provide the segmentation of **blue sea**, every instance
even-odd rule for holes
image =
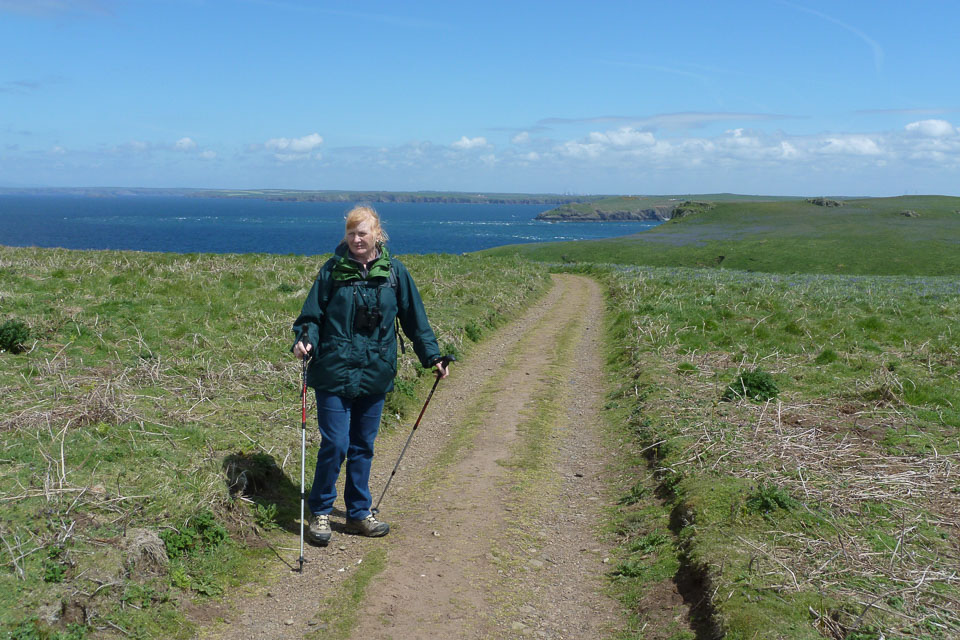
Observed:
[[[331,252],[343,236],[344,215],[351,205],[347,203],[287,202],[247,199],[136,196],[118,197],[59,196],[4,196],[0,196],[0,245],[175,252],[247,253],[252,252],[310,255]],[[464,253],[508,244],[593,239],[628,235],[656,226],[656,222],[550,223],[534,221],[536,215],[553,207],[545,205],[379,203],[374,205],[380,214],[394,253]]]

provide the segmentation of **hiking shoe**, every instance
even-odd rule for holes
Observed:
[[[389,524],[380,522],[371,514],[361,520],[347,519],[345,530],[346,533],[355,534],[371,537],[380,537],[386,535],[389,531]]]
[[[332,533],[329,521],[329,515],[325,514],[316,514],[311,517],[309,525],[308,537],[311,542],[324,546],[328,544],[331,538]]]

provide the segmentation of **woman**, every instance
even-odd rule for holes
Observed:
[[[306,380],[316,393],[319,428],[322,437],[308,503],[312,514],[308,539],[323,546],[332,538],[329,518],[337,494],[336,483],[342,464],[347,458],[344,494],[347,515],[345,532],[375,537],[388,534],[389,525],[378,521],[370,512],[369,476],[385,395],[392,389],[397,367],[397,323],[410,340],[422,366],[436,368],[441,379],[448,376],[434,334],[429,325],[419,293],[405,266],[389,256],[385,243],[388,238],[374,209],[359,205],[347,213],[344,238],[331,258],[321,268],[293,327],[296,337],[293,352],[297,358],[311,357]]]

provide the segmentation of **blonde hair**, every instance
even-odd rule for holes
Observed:
[[[382,227],[379,215],[371,206],[365,205],[357,205],[346,214],[345,221],[345,238],[350,229],[365,221],[370,221],[372,224],[372,231],[378,244],[384,243],[390,238]]]

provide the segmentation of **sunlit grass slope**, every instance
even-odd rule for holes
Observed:
[[[266,561],[279,562],[263,543],[295,547],[299,512],[300,368],[289,352],[292,322],[325,256],[191,255],[0,248],[0,325],[12,320],[30,328],[21,350],[0,352],[0,629],[17,637],[193,637],[195,630],[182,614],[247,579]],[[417,282],[443,351],[458,353],[540,295],[549,284],[549,276],[533,264],[512,259],[447,256],[401,256]],[[432,378],[415,364],[409,347],[385,412],[385,429],[394,426]]]
[[[937,275],[960,274],[960,198],[936,196],[907,197],[847,200],[839,207],[819,206],[806,201],[766,202],[716,202],[712,210],[670,221],[648,231],[620,238],[590,241],[518,245],[488,250],[489,255],[518,254],[536,260],[555,262],[589,262],[660,266],[715,267],[753,271],[795,273],[905,275]]]
[[[709,269],[637,267],[593,272],[608,282],[611,308],[611,366],[620,389],[607,404],[624,437],[635,440],[634,486],[622,501],[617,518],[622,550],[613,578],[627,602],[639,612],[638,629],[647,623],[643,606],[651,586],[661,581],[678,584],[695,610],[698,637],[767,638],[947,639],[960,637],[960,577],[957,572],[960,495],[956,469],[960,466],[960,277],[792,275]],[[771,383],[753,398],[756,386],[737,381],[745,372]]]

